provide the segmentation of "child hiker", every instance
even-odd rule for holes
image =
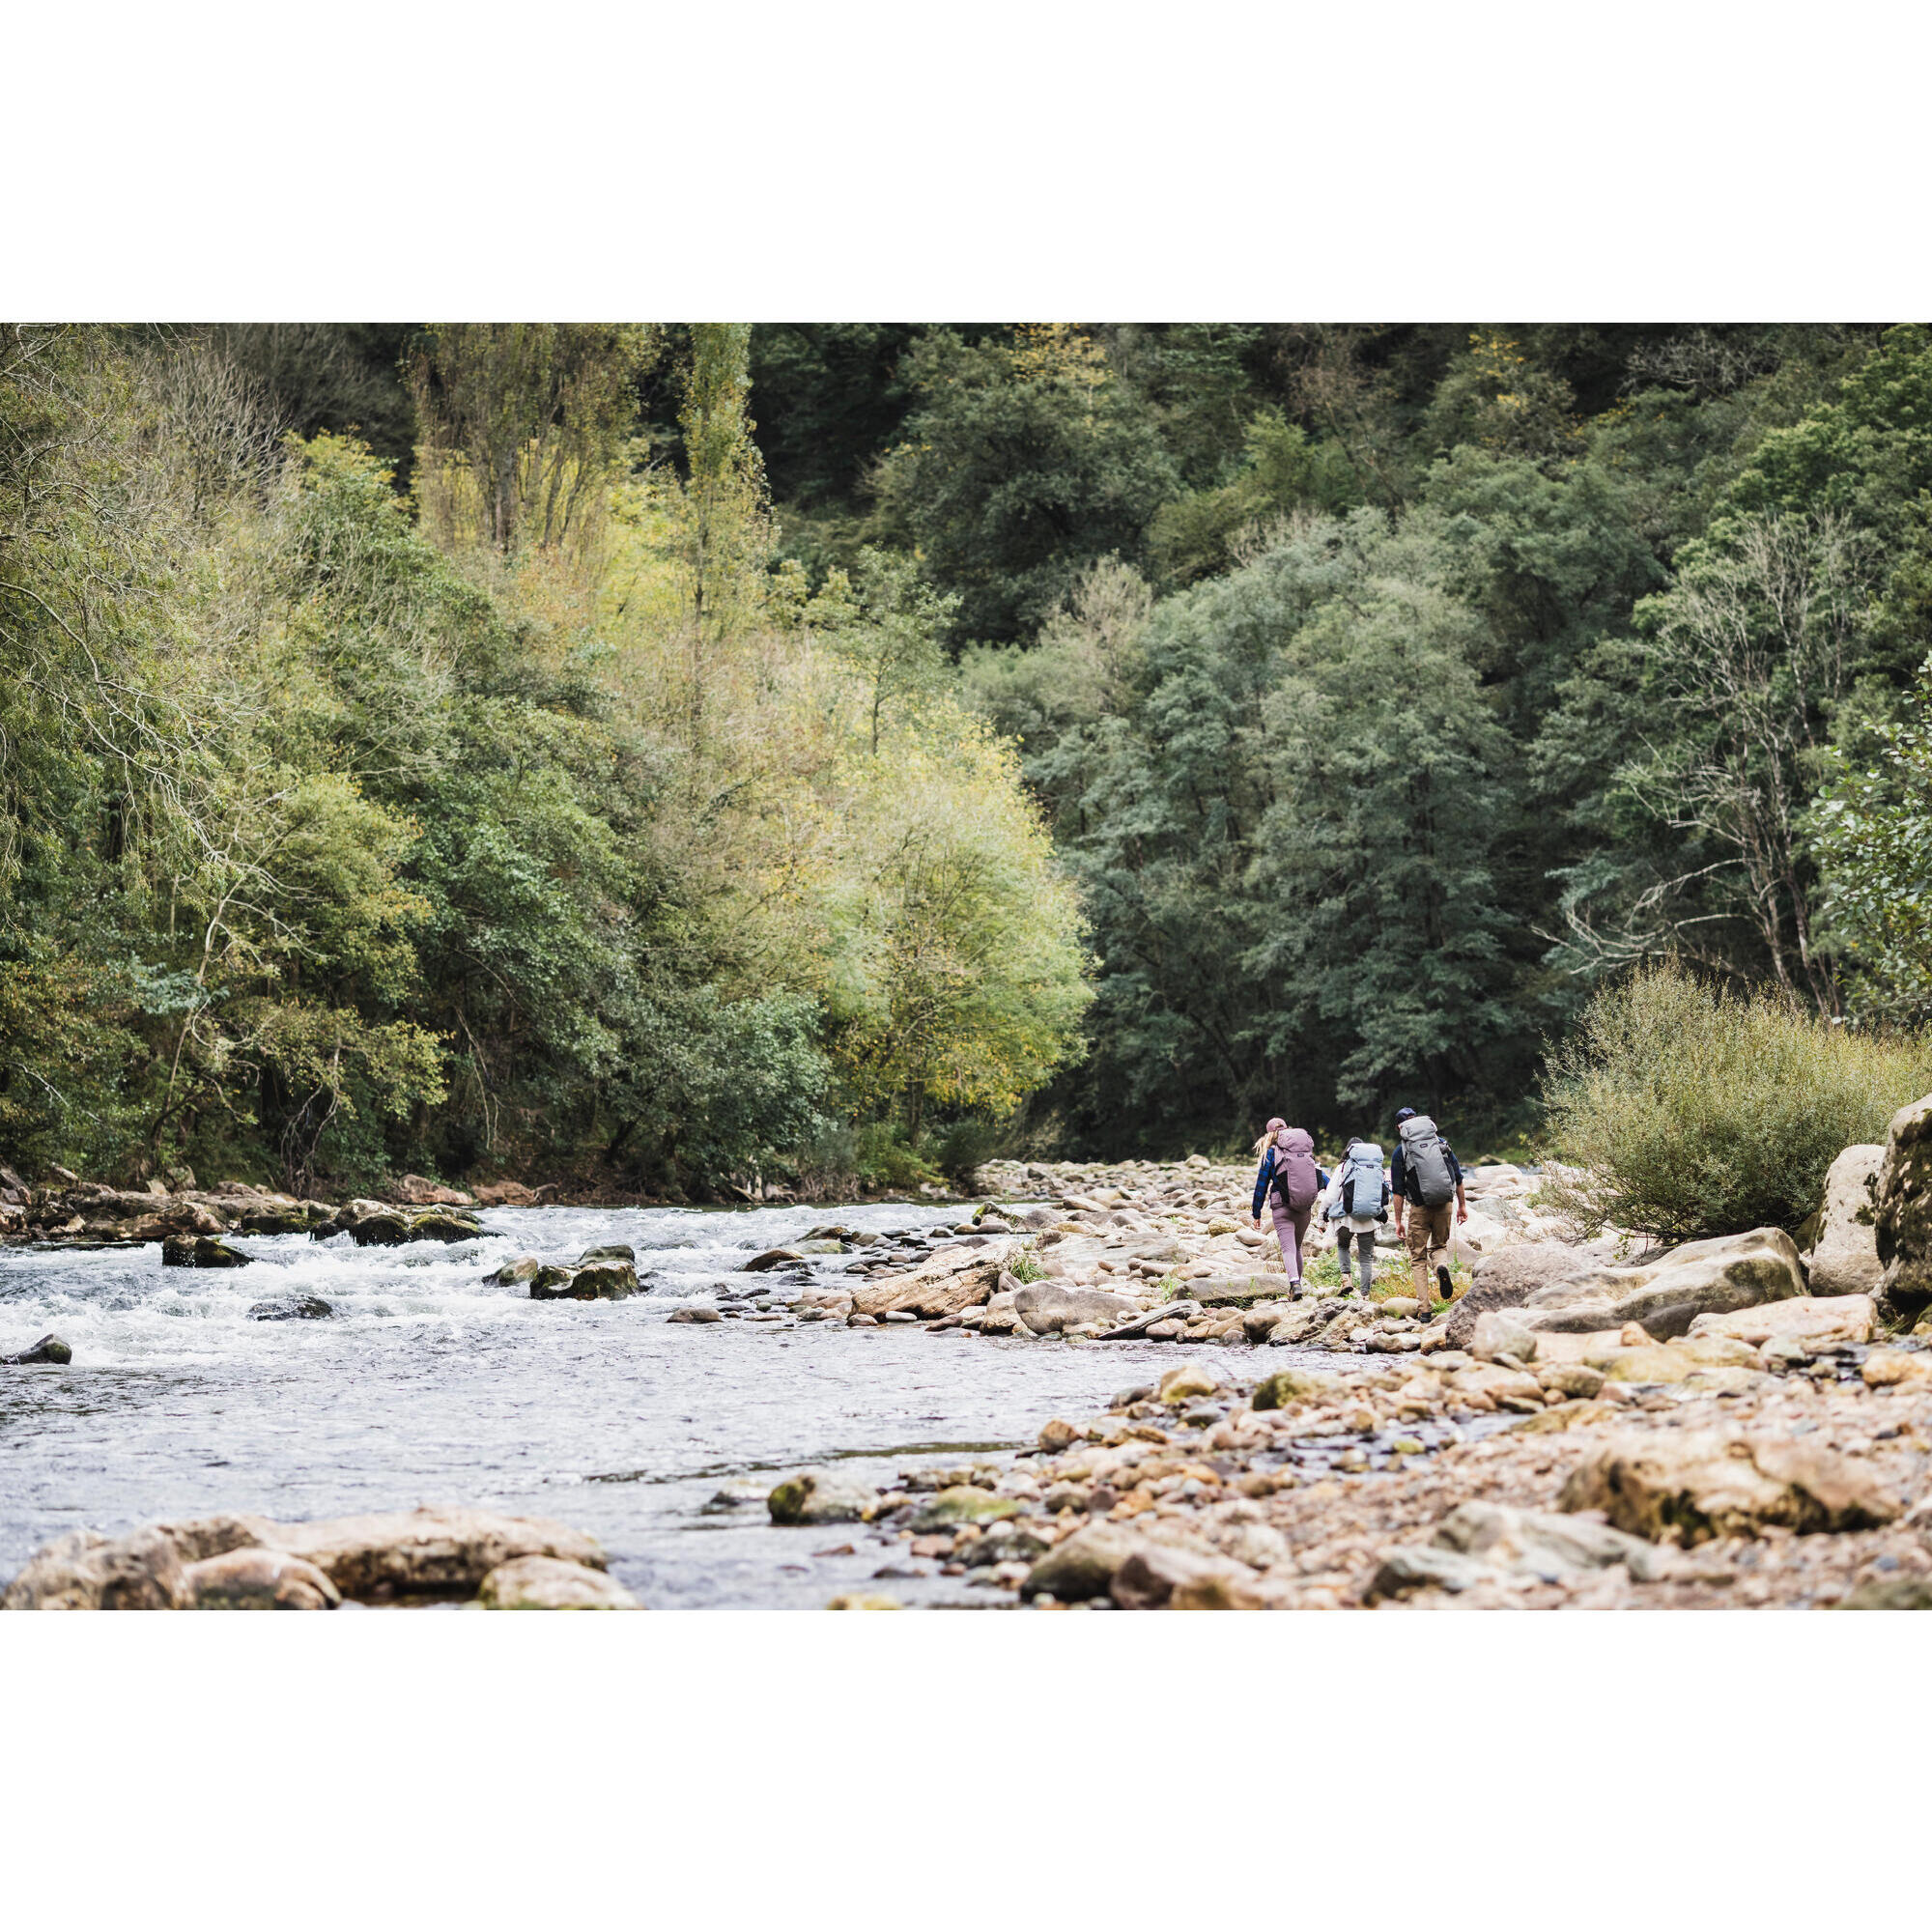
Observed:
[[[1279,1117],[1270,1120],[1265,1132],[1254,1147],[1260,1161],[1252,1204],[1254,1227],[1261,1232],[1263,1202],[1269,1201],[1288,1276],[1291,1298],[1298,1298],[1302,1291],[1303,1250],[1312,1209],[1329,1176],[1315,1163],[1312,1138],[1304,1129],[1291,1128]]]

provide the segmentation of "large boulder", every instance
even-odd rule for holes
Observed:
[[[38,1551],[13,1580],[0,1602],[0,1610],[128,1609],[132,1611],[189,1607],[192,1598],[175,1543],[151,1526],[115,1540],[88,1531],[73,1531]]]
[[[448,1207],[411,1208],[366,1199],[354,1199],[339,1209],[331,1218],[311,1228],[312,1236],[321,1240],[346,1231],[355,1245],[401,1245],[419,1240],[453,1242],[481,1236],[483,1229],[473,1213]]]
[[[238,1548],[187,1566],[184,1574],[189,1608],[225,1610],[257,1609],[321,1610],[338,1607],[343,1598],[326,1573],[305,1559],[278,1550],[257,1548]]]
[[[1472,1285],[1453,1305],[1447,1317],[1447,1347],[1467,1350],[1478,1319],[1482,1314],[1521,1307],[1533,1293],[1597,1265],[1597,1256],[1556,1243],[1520,1243],[1485,1258],[1475,1267]]]
[[[163,1266],[182,1266],[203,1268],[235,1268],[249,1265],[252,1258],[223,1241],[209,1236],[181,1235],[167,1236],[161,1243],[161,1263]]]
[[[1035,1334],[1056,1333],[1095,1321],[1114,1327],[1143,1313],[1138,1299],[1105,1291],[1067,1286],[1049,1280],[1022,1284],[1014,1293],[1014,1311]]]
[[[877,1317],[894,1312],[905,1312],[926,1320],[939,1320],[989,1301],[999,1286],[1001,1274],[1013,1262],[1018,1249],[1016,1243],[997,1241],[982,1246],[943,1248],[908,1273],[867,1281],[853,1291],[854,1313]]]
[[[1894,1316],[1912,1315],[1932,1301],[1932,1094],[1897,1111],[1889,1122],[1876,1198],[1875,1250],[1883,1267],[1882,1297],[1888,1312]]]
[[[1610,1439],[1571,1471],[1558,1501],[1564,1512],[1601,1511],[1612,1526],[1653,1542],[1674,1533],[1687,1546],[1732,1535],[1750,1536],[1773,1524],[1803,1533],[1871,1528],[1894,1520],[1902,1506],[1869,1468],[1809,1438],[1710,1431],[1665,1431]]]
[[[1760,1348],[1774,1337],[1795,1337],[1821,1349],[1840,1345],[1860,1346],[1871,1343],[1876,1331],[1876,1306],[1870,1294],[1857,1293],[1826,1297],[1797,1296],[1727,1315],[1697,1316],[1688,1332],[1690,1340],[1719,1335]]]
[[[1827,1175],[1815,1241],[1805,1258],[1810,1290],[1813,1295],[1833,1297],[1851,1294],[1876,1294],[1885,1273],[1877,1249],[1877,1200],[1886,1149],[1882,1144],[1864,1144],[1849,1147],[1834,1159]]]
[[[613,1244],[585,1251],[574,1266],[539,1265],[528,1276],[530,1298],[540,1300],[591,1300],[627,1298],[639,1291],[633,1248],[625,1244]]]
[[[1260,1300],[1278,1298],[1283,1293],[1284,1280],[1281,1272],[1252,1271],[1191,1279],[1185,1284],[1188,1295],[1208,1306],[1246,1306]]]
[[[1792,1238],[1779,1229],[1762,1228],[1744,1234],[1688,1243],[1633,1267],[1594,1267],[1532,1293],[1522,1307],[1529,1327],[1570,1333],[1615,1329],[1635,1321],[1658,1340],[1685,1334],[1698,1315],[1726,1313],[1805,1293],[1804,1265]]]
[[[412,1512],[375,1514],[299,1523],[263,1525],[262,1545],[305,1558],[326,1574],[344,1596],[358,1600],[473,1594],[486,1576],[500,1565],[523,1556],[543,1555],[603,1569],[606,1557],[594,1539],[548,1519],[506,1516],[476,1509],[425,1507]]]
[[[491,1571],[479,1588],[477,1603],[487,1610],[636,1610],[643,1607],[631,1592],[606,1574],[581,1564],[539,1555],[517,1558]]]
[[[55,1334],[48,1333],[21,1351],[0,1357],[0,1363],[18,1366],[42,1364],[66,1365],[71,1363],[72,1353],[71,1347]]]

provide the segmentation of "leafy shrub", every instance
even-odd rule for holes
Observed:
[[[1814,1019],[1772,993],[1726,994],[1670,968],[1643,971],[1597,994],[1571,1038],[1553,1055],[1545,1084],[1551,1150],[1568,1168],[1545,1182],[1543,1202],[1576,1214],[1591,1232],[1612,1224],[1673,1242],[1774,1225],[1793,1231],[1818,1207],[1828,1165],[1847,1145],[1882,1141],[1891,1113],[1932,1088],[1932,1041],[1920,1035],[1868,1032]]]
[[[922,1184],[938,1182],[942,1176],[908,1140],[904,1129],[897,1122],[876,1122],[860,1124],[856,1132],[856,1176],[863,1188],[915,1192]]]
[[[998,1127],[983,1119],[969,1116],[944,1126],[931,1136],[924,1149],[927,1157],[960,1191],[972,1193],[978,1168],[1000,1151],[1003,1137]]]

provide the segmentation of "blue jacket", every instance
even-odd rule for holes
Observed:
[[[1260,1165],[1254,1193],[1251,1218],[1260,1219],[1273,1178],[1276,1160],[1276,1149],[1271,1145],[1264,1154]],[[1318,1166],[1317,1171],[1320,1187],[1324,1189],[1330,1184],[1330,1175]]]
[[[1394,1194],[1410,1201],[1410,1205],[1419,1205],[1405,1193],[1406,1174],[1403,1144],[1398,1140],[1390,1165],[1390,1184]],[[1460,1163],[1445,1138],[1440,1143],[1455,1185],[1460,1188],[1463,1179]]]

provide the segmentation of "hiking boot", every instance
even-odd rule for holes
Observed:
[[[1453,1284],[1450,1270],[1444,1265],[1438,1265],[1435,1271],[1440,1291],[1441,1298],[1446,1302],[1453,1299]]]

